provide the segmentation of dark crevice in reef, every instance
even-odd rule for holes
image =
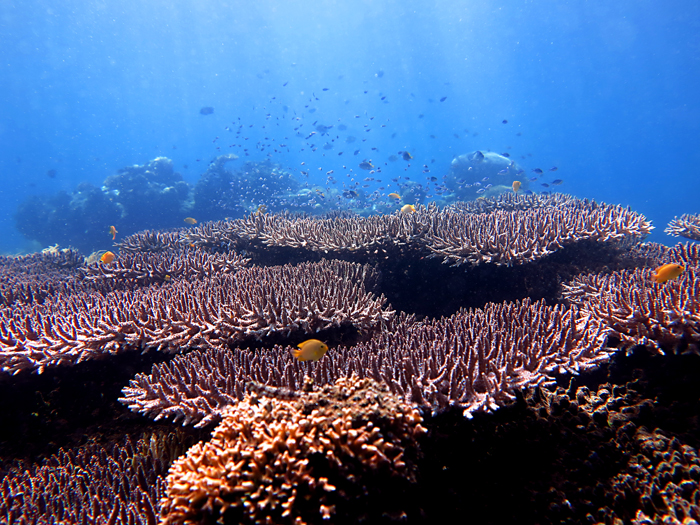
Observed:
[[[567,378],[566,386],[548,394],[537,388],[519,394],[515,403],[490,414],[476,414],[473,419],[465,419],[459,411],[446,412],[426,419],[425,424],[429,431],[422,444],[423,456],[416,493],[420,495],[420,509],[410,523],[447,523],[465,515],[473,523],[570,524],[592,522],[611,523],[616,519],[631,521],[640,507],[649,514],[664,512],[664,504],[656,501],[652,504],[632,487],[639,483],[640,463],[650,454],[647,436],[652,435],[697,448],[700,444],[700,427],[697,416],[700,406],[700,358],[696,355],[656,355],[639,346],[631,355],[616,354],[610,363],[593,372]],[[671,471],[675,477],[678,469],[669,458]],[[690,469],[690,477],[700,471]]]
[[[121,395],[121,390],[137,372],[149,372],[153,364],[169,359],[171,355],[155,352],[143,354],[135,351],[98,360],[89,361],[76,366],[50,368],[40,375],[24,374],[0,381],[0,413],[2,420],[0,427],[0,460],[4,462],[14,459],[33,460],[40,457],[47,457],[62,447],[67,448],[81,445],[88,441],[109,442],[122,435],[161,426],[165,429],[172,429],[172,423],[155,423],[131,412],[117,400]]]
[[[453,314],[461,308],[482,308],[485,304],[520,300],[527,297],[535,301],[542,299],[553,305],[559,302],[562,282],[567,281],[579,273],[611,271],[638,265],[640,261],[629,258],[628,252],[614,245],[584,241],[554,253],[537,261],[511,266],[498,266],[491,264],[454,267],[442,264],[440,260],[419,256],[383,259],[373,262],[379,273],[379,283],[374,292],[385,294],[394,309],[417,315],[419,318],[448,316]]]

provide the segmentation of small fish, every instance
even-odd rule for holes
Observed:
[[[538,174],[538,175],[543,173],[543,170],[539,168],[534,168],[536,169],[532,169],[531,171]]]
[[[440,101],[440,102],[444,102],[445,101],[447,97],[445,96],[441,98]]]
[[[504,124],[507,124],[508,122],[509,121],[505,119],[501,122]]]
[[[317,361],[323,357],[328,350],[328,346],[324,343],[316,339],[310,339],[297,345],[297,349],[291,351],[293,356],[300,361]]]
[[[558,170],[559,169],[555,166],[551,168],[550,167],[549,171],[554,172]]]
[[[356,198],[358,197],[358,193],[353,190],[347,190],[343,192],[343,196],[346,198]]]
[[[401,155],[403,160],[408,161],[414,158],[413,157],[408,151],[402,151],[404,152],[399,152]]]
[[[50,178],[55,178],[57,174],[57,172],[55,169],[51,169],[47,171],[47,176]]]
[[[500,155],[507,158],[511,157],[510,156],[510,154],[506,152],[505,152]]]
[[[369,170],[374,168],[374,165],[372,165],[371,160],[369,161],[364,161],[359,164],[360,169]]]
[[[388,197],[396,200],[400,200],[400,195],[397,193],[393,192],[388,194]]]
[[[115,227],[116,226],[111,226],[110,225],[108,234],[112,235],[112,239],[115,240],[116,235],[118,232]]]
[[[563,181],[562,179],[556,179],[552,181],[551,184],[555,186],[560,185],[564,182]]]
[[[508,168],[505,168],[497,172],[497,174],[502,175],[504,175],[508,173]]]
[[[114,261],[116,257],[114,253],[110,251],[106,251],[100,258],[100,261],[105,264],[109,264],[113,262]]]
[[[521,186],[521,182],[516,180],[517,181],[513,181],[512,186],[514,192],[516,193],[520,190]]]
[[[549,186],[549,184],[545,183],[541,183],[541,186],[548,188]]]
[[[477,150],[469,157],[470,162],[471,161],[482,161],[485,157],[483,153],[482,152]]]
[[[197,223],[197,221],[195,218],[191,217],[186,217],[184,220],[184,222],[188,224],[193,225]]]
[[[202,107],[199,112],[203,115],[208,115],[213,114],[214,110],[214,108],[212,107]]]
[[[660,266],[656,269],[652,277],[652,280],[657,283],[663,283],[667,281],[675,279],[681,275],[685,269],[683,266],[675,263],[671,263]]]
[[[255,215],[261,215],[266,213],[268,209],[266,205],[264,204],[260,204],[256,210]]]
[[[411,204],[406,204],[400,210],[402,214],[411,214],[416,212],[415,206]]]

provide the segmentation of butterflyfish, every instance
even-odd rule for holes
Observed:
[[[118,232],[115,227],[116,226],[110,226],[109,229],[109,234],[112,235],[113,240],[115,240],[116,235]]]
[[[113,262],[114,261],[116,257],[114,253],[110,251],[106,251],[100,258],[100,261],[105,264],[109,264]]]
[[[184,220],[184,222],[188,224],[193,225],[197,223],[197,221],[195,218],[191,217],[186,217]]]
[[[517,193],[521,187],[521,182],[516,180],[517,181],[513,181],[512,186],[514,192]]]
[[[328,346],[320,340],[314,339],[310,339],[297,345],[297,349],[292,350],[292,355],[300,361],[318,361],[328,351]]]
[[[410,204],[407,204],[402,207],[400,211],[404,214],[408,214],[415,213],[416,210],[414,205]]]
[[[397,193],[393,192],[388,194],[388,197],[396,200],[400,200],[400,195]]]
[[[680,276],[683,272],[685,268],[681,265],[674,263],[670,263],[661,266],[656,269],[654,275],[652,276],[652,280],[657,283],[662,283],[671,280],[675,279]]]

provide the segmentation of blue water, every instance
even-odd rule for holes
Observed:
[[[700,151],[700,3],[677,1],[444,1],[186,1],[166,2],[40,1],[0,2],[0,199],[0,253],[39,249],[16,230],[13,216],[19,204],[34,195],[70,192],[85,181],[100,187],[105,178],[124,166],[146,163],[158,156],[170,157],[187,182],[195,184],[211,159],[222,153],[244,154],[226,127],[239,122],[245,126],[250,160],[265,160],[270,150],[256,151],[257,141],[293,144],[271,158],[296,174],[305,167],[313,183],[324,185],[330,169],[339,180],[364,157],[380,160],[405,149],[414,156],[410,173],[402,163],[385,166],[384,176],[421,178],[424,163],[437,178],[445,174],[453,157],[478,149],[508,153],[527,169],[558,167],[556,177],[564,181],[558,190],[587,198],[628,205],[652,219],[657,229],[649,239],[669,244],[676,241],[662,234],[665,224],[676,215],[699,212],[696,192]],[[314,121],[327,125],[345,123],[358,142],[315,152],[294,136],[293,128],[303,122],[302,132],[310,132]],[[199,109],[213,106],[214,114],[201,115]]]

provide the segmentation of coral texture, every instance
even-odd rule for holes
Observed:
[[[683,237],[700,242],[700,214],[684,214],[679,218],[676,217],[672,220],[671,220],[664,231],[664,233],[678,237]]]
[[[390,394],[386,386],[353,377],[341,380],[318,391],[302,394],[292,401],[254,393],[224,410],[222,423],[215,429],[209,442],[197,444],[173,464],[167,477],[167,493],[161,504],[161,524],[213,522],[221,517],[241,523],[304,523],[332,518],[338,503],[368,496],[366,485],[377,483],[375,477],[411,479],[415,474],[411,459],[415,454],[416,438],[424,433],[419,412]]]
[[[386,300],[365,290],[365,282],[371,272],[368,267],[339,261],[324,262],[264,268],[258,267],[245,268],[234,274],[225,274],[206,280],[169,282],[160,286],[143,287],[133,290],[117,290],[104,295],[84,293],[47,298],[42,305],[20,304],[0,310],[0,366],[3,372],[17,373],[24,370],[41,371],[50,366],[78,363],[85,360],[133,349],[179,352],[184,348],[228,347],[245,341],[258,340],[271,334],[308,334],[331,328],[351,325],[363,332],[392,317],[393,312],[383,307]]]
[[[637,344],[650,345],[661,351],[699,351],[700,339],[700,284],[699,280],[700,248],[696,245],[679,245],[665,252],[663,262],[675,262],[685,265],[685,271],[676,279],[661,283],[652,281],[652,271],[648,269],[627,270],[608,274],[583,275],[564,285],[563,296],[610,327],[613,335],[619,338],[626,348]]]
[[[63,523],[156,523],[159,499],[165,490],[164,477],[171,462],[187,448],[192,441],[175,433],[168,436],[156,433],[149,438],[136,440],[126,437],[120,443],[107,448],[94,444],[68,450],[61,449],[39,465],[31,466],[21,463],[12,466],[0,479],[0,522],[16,525]]]
[[[552,307],[540,302],[522,302],[489,305],[484,309],[462,311],[446,319],[420,322],[404,316],[370,340],[350,348],[333,348],[318,363],[301,363],[290,356],[290,348],[275,347],[271,350],[254,351],[235,349],[219,352],[194,352],[177,358],[170,363],[155,364],[150,375],[138,374],[125,389],[121,401],[132,409],[158,419],[171,417],[186,424],[196,423],[201,426],[217,420],[223,407],[242,396],[244,383],[251,381],[298,391],[307,375],[317,384],[330,384],[338,378],[354,374],[385,382],[391,390],[411,404],[436,411],[458,406],[468,416],[475,412],[493,410],[514,400],[516,389],[551,382],[555,374],[566,372],[576,373],[591,368],[608,359],[611,350],[603,346],[606,333],[601,322],[579,312],[577,308]]]

